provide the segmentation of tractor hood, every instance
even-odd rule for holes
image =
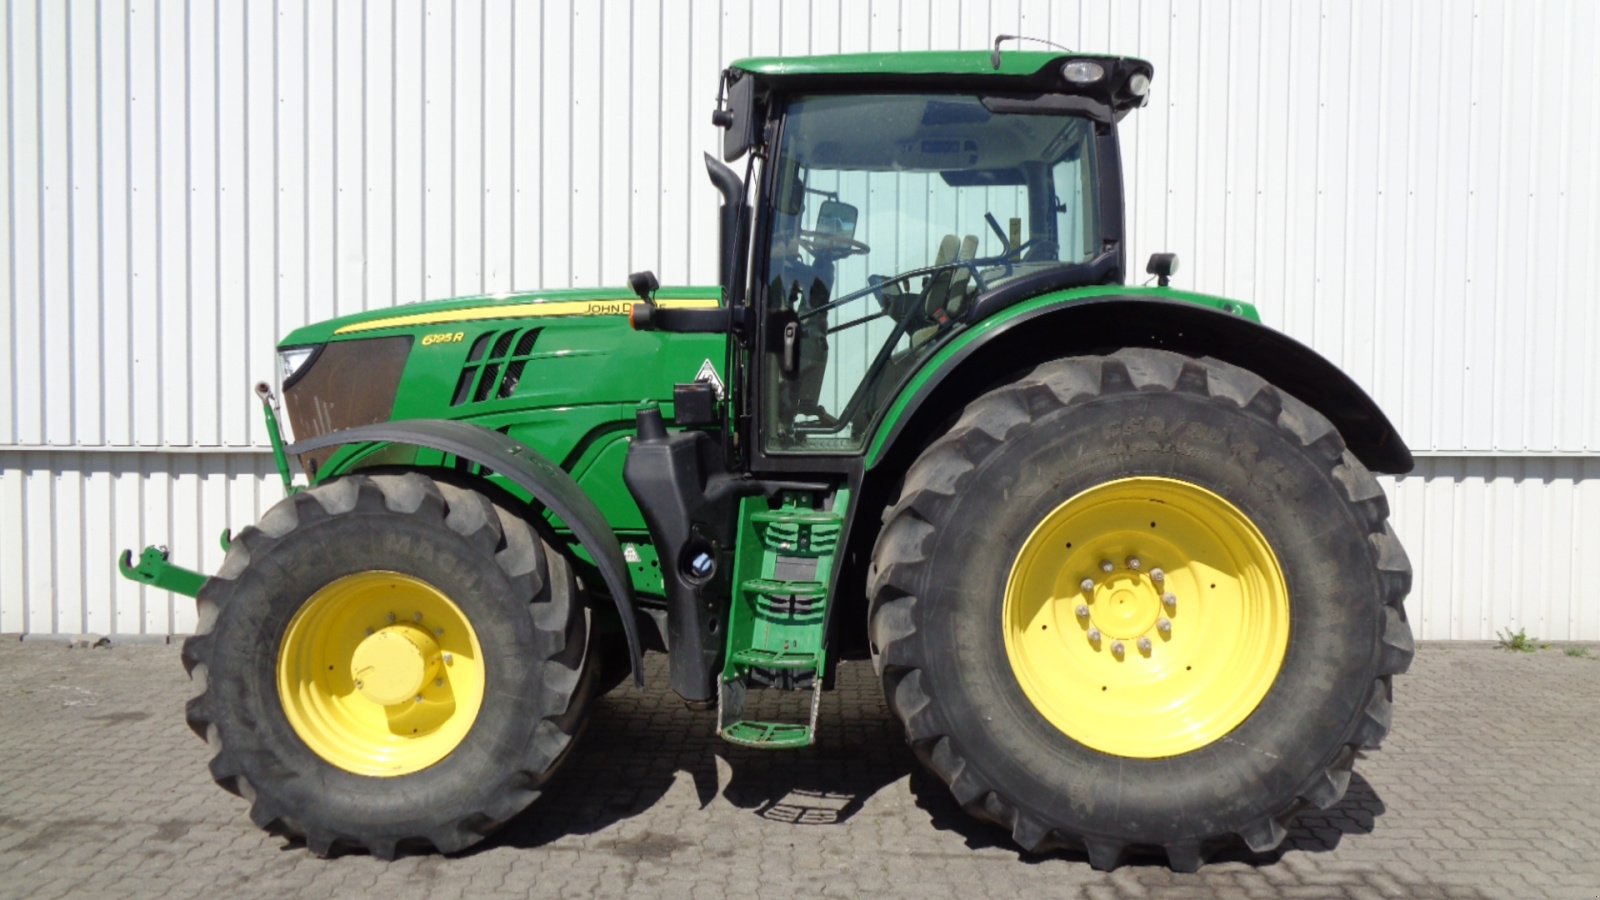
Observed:
[[[726,334],[683,335],[633,330],[628,317],[636,297],[626,288],[555,290],[458,298],[369,311],[298,328],[279,342],[284,402],[296,441],[355,427],[402,419],[469,419],[490,428],[529,431],[518,438],[542,450],[541,434],[550,428],[610,428],[613,421],[629,421],[640,401],[672,402],[673,384],[701,379],[723,384],[727,342]],[[661,288],[655,299],[664,308],[714,308],[721,304],[720,287]],[[570,447],[576,437],[552,442]]]

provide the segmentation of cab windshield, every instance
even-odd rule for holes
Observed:
[[[853,452],[862,448],[869,426],[902,380],[948,336],[963,325],[976,297],[1017,278],[1092,260],[1098,251],[1093,122],[1067,113],[996,112],[977,95],[803,96],[788,105],[773,176],[769,254],[764,275],[770,315],[789,325],[786,346],[768,354],[768,384],[776,387],[764,433],[768,452]]]

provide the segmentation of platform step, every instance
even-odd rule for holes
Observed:
[[[815,739],[822,685],[822,677],[812,678],[808,721],[804,723],[790,723],[768,722],[744,718],[749,685],[745,677],[719,682],[718,699],[718,733],[724,740],[737,745],[759,749],[783,750],[810,746]]]
[[[808,746],[814,741],[811,725],[795,723],[777,723],[750,721],[736,721],[723,728],[721,735],[724,740],[737,745],[759,749],[794,749]]]
[[[817,668],[817,653],[809,650],[801,651],[770,650],[759,648],[748,648],[731,653],[731,661],[737,665],[750,668],[781,670],[804,670]]]
[[[786,507],[774,510],[758,511],[751,515],[750,520],[756,524],[790,524],[810,526],[842,525],[842,517],[831,511],[791,507]]]
[[[746,580],[741,586],[742,592],[775,597],[824,597],[828,588],[822,583],[811,581],[790,581],[758,578]]]

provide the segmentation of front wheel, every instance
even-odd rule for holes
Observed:
[[[261,828],[304,840],[317,855],[359,847],[385,859],[409,849],[455,852],[478,841],[528,805],[571,747],[592,686],[587,623],[572,570],[526,521],[475,492],[409,473],[340,478],[287,498],[235,538],[222,569],[199,592],[200,628],[184,645],[183,658],[202,691],[188,706],[189,723],[213,747],[212,775],[222,787],[251,799],[251,817]]]
[[[1278,846],[1290,816],[1308,806],[1327,808],[1343,795],[1357,749],[1375,747],[1389,728],[1392,675],[1406,670],[1413,647],[1401,604],[1410,584],[1409,564],[1390,528],[1382,489],[1322,416],[1243,369],[1154,350],[1125,350],[1111,356],[1058,360],[973,402],[950,432],[930,445],[910,470],[873,553],[870,630],[887,696],[918,754],[971,814],[1006,826],[1025,849],[1082,848],[1098,868],[1114,867],[1129,850],[1164,851],[1174,868],[1193,869],[1209,852],[1239,837],[1256,852]]]

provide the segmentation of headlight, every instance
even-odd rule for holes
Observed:
[[[1143,97],[1148,91],[1150,84],[1150,80],[1148,76],[1141,72],[1136,72],[1128,79],[1128,88],[1130,93],[1136,97]]]
[[[1062,76],[1070,82],[1077,84],[1088,84],[1096,82],[1104,77],[1105,69],[1098,63],[1086,60],[1076,60],[1065,63],[1062,68]]]
[[[278,351],[281,374],[281,384],[286,387],[305,366],[315,354],[317,347],[298,347]]]

